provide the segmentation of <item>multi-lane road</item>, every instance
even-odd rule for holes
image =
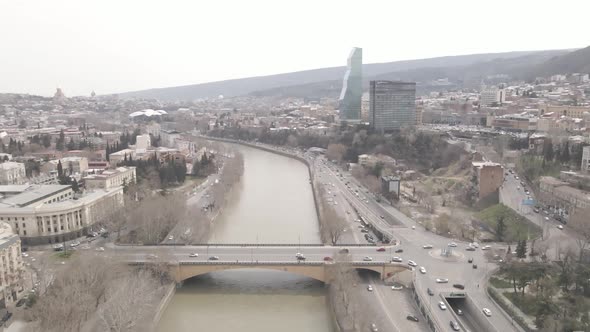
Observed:
[[[485,291],[489,275],[497,266],[484,257],[485,251],[478,249],[474,251],[466,251],[468,244],[439,236],[427,231],[419,224],[404,215],[398,210],[392,207],[379,204],[351,175],[337,168],[318,156],[313,164],[317,175],[323,183],[332,188],[331,192],[336,193],[336,197],[340,196],[350,204],[356,207],[358,212],[367,220],[391,231],[403,250],[403,253],[392,254],[402,258],[404,263],[412,260],[426,269],[426,274],[416,272],[416,279],[417,289],[424,290],[429,288],[435,293],[432,297],[432,311],[442,329],[452,331],[449,322],[457,319],[463,327],[472,331],[485,331],[484,327],[473,324],[483,317],[491,323],[497,331],[513,331],[518,330],[509,319],[501,313],[499,309],[487,295]],[[468,315],[456,316],[449,310],[440,310],[436,305],[441,299],[440,294],[456,291],[452,284],[461,284],[465,286],[465,291],[478,308],[489,308],[492,312],[492,317],[485,317],[481,311],[474,313],[482,316],[476,320]],[[442,249],[448,249],[449,242],[454,242],[458,245],[453,250],[453,255],[446,257],[441,255]],[[444,278],[449,279],[449,283],[437,283],[436,278]],[[472,264],[468,263],[468,259],[473,259],[473,263],[477,264],[478,268],[474,269]],[[433,249],[422,249],[425,244],[433,245]],[[499,245],[492,245],[492,249],[506,249]],[[392,308],[383,307],[384,311]],[[346,219],[354,220],[354,216]],[[355,227],[349,227],[354,232]]]

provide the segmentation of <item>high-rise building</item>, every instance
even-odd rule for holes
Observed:
[[[359,122],[361,118],[362,79],[362,48],[358,48],[354,47],[348,57],[347,68],[343,81],[343,84],[339,100],[340,121]]]
[[[583,148],[583,152],[581,166],[581,170],[586,172],[590,172],[590,146],[584,146]]]
[[[399,82],[379,80],[370,82],[370,106],[369,121],[372,128],[381,131],[386,131],[397,130],[404,127],[416,125],[416,108],[415,103],[416,83],[410,82]]]

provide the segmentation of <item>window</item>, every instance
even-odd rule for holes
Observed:
[[[51,232],[51,227],[48,227],[47,230],[49,232]]]
[[[25,228],[26,228],[26,224],[24,223],[22,223],[22,227]]]
[[[23,230],[23,235],[26,236],[27,235],[27,231],[25,230]]]
[[[64,229],[64,226],[62,224],[60,228],[63,232]]]

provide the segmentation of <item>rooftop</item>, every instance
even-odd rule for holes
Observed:
[[[0,202],[0,205],[5,206],[15,206],[24,207],[41,200],[47,197],[69,189],[72,187],[68,185],[31,185],[31,186],[19,194],[5,199]],[[0,186],[0,192],[2,187],[6,186]]]

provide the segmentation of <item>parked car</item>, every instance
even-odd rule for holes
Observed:
[[[76,247],[80,245],[80,242],[78,241],[74,241],[70,243],[70,247]]]
[[[410,315],[412,314],[406,316],[407,320],[410,320],[415,322],[419,322],[418,316],[417,318],[415,315]]]
[[[475,251],[475,248],[471,246],[468,246],[466,249],[466,251]]]
[[[427,244],[425,245],[423,245],[423,249],[432,249],[433,247],[433,245]]]
[[[482,246],[481,250],[490,250],[491,248],[491,246],[489,245],[487,245],[483,247]]]
[[[447,245],[450,247],[457,247],[457,244],[454,242],[452,242]]]

